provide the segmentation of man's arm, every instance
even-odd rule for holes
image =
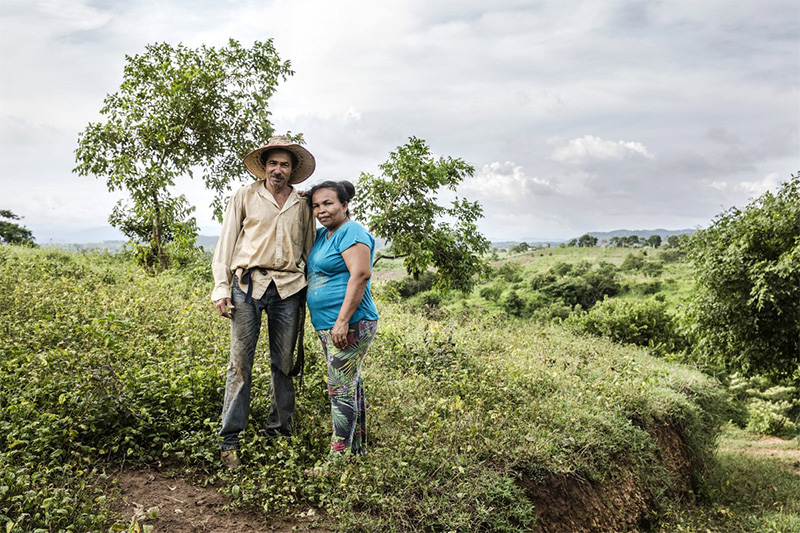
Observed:
[[[316,235],[315,219],[314,218],[312,209],[306,204],[306,208],[305,233],[303,237],[303,261],[307,263],[309,255],[314,243]]]
[[[230,299],[233,274],[231,270],[231,264],[236,244],[241,227],[244,214],[242,198],[244,189],[239,189],[229,201],[223,220],[219,238],[212,261],[212,270],[214,281],[214,287],[211,298],[220,315],[230,318],[229,308],[233,308]]]

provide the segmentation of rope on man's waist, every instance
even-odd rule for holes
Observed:
[[[303,374],[305,357],[303,344],[304,336],[306,297],[306,288],[304,287],[300,292],[300,302],[298,316],[298,335],[296,344],[297,358],[293,367],[289,374],[290,377],[300,377],[300,388],[302,388],[303,380]],[[267,269],[257,267],[244,270],[241,281],[248,286],[245,299],[245,303],[251,303],[253,290],[252,273],[255,269],[263,275],[267,275]]]
[[[252,301],[253,284],[252,283],[252,271],[257,270],[263,275],[267,275],[267,269],[261,268],[251,268],[249,269],[245,269],[241,279],[241,282],[248,285],[245,300],[246,303],[251,303]]]

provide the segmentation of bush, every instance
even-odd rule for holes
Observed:
[[[626,271],[635,271],[639,270],[643,267],[645,263],[645,259],[641,254],[637,254],[629,253],[625,258],[620,266],[620,269]]]
[[[509,315],[519,317],[526,315],[527,307],[525,302],[515,290],[511,290],[505,298],[502,303],[503,310]]]
[[[479,295],[486,300],[491,301],[497,303],[499,300],[504,290],[505,285],[504,283],[496,281],[488,285],[483,286],[479,291]]]
[[[644,295],[653,295],[661,291],[662,287],[662,282],[659,280],[653,280],[648,282],[638,283],[632,282],[629,286],[629,290],[635,294]]]
[[[773,194],[769,191],[742,210],[733,208],[719,215],[708,229],[700,231],[691,239],[690,257],[694,265],[696,285],[689,313],[691,332],[697,339],[695,354],[699,360],[707,360],[719,367],[748,374],[773,374],[779,377],[789,377],[797,371],[800,358],[800,172]]]
[[[433,307],[437,307],[441,304],[442,298],[441,294],[435,291],[426,291],[416,294],[413,298],[413,303],[418,304],[422,306]]]
[[[567,321],[578,330],[595,335],[609,337],[615,342],[639,345],[653,349],[656,353],[675,352],[685,347],[685,341],[678,333],[674,319],[667,312],[666,304],[654,300],[626,301],[606,299],[584,314],[571,316]]]
[[[388,291],[395,291],[401,298],[409,298],[419,293],[431,290],[436,280],[436,276],[433,272],[427,271],[419,275],[418,279],[408,276],[400,280],[393,280],[386,283]]]
[[[588,309],[605,297],[611,297],[617,295],[620,291],[621,287],[617,277],[615,268],[609,263],[602,263],[596,269],[591,269],[591,264],[587,269],[586,265],[580,264],[569,270],[575,275],[556,278],[555,267],[551,272],[550,277],[544,276],[538,276],[532,281],[531,285],[536,287],[542,293],[554,299],[559,299],[571,307],[579,306],[584,309]],[[563,271],[563,267],[558,267],[558,271]]]
[[[647,261],[640,269],[642,273],[650,277],[658,277],[662,275],[664,266],[663,261],[654,260],[652,261]]]
[[[748,378],[735,372],[730,378],[729,390],[735,398],[745,406],[745,419],[739,423],[752,432],[790,438],[797,436],[800,428],[795,420],[800,412],[800,387],[786,380],[774,381],[767,376],[761,375]]]
[[[659,259],[666,263],[673,263],[681,261],[686,257],[686,253],[682,250],[671,248],[660,251],[659,256],[658,254]]]
[[[514,283],[522,281],[522,265],[519,263],[514,261],[512,262],[506,262],[495,270],[495,275],[510,283]]]

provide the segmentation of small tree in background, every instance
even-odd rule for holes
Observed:
[[[21,218],[9,210],[0,210],[0,218],[7,220],[0,220],[0,243],[30,245],[35,245],[32,232],[25,227],[9,221],[10,220],[20,220]]]
[[[129,201],[119,201],[108,220],[135,244],[140,261],[149,266],[164,268],[171,254],[193,252],[197,231],[193,210],[183,195],[176,195],[171,189],[179,176],[191,176],[200,168],[205,186],[216,193],[212,204],[216,218],[221,218],[224,197],[232,180],[245,178],[241,157],[273,134],[267,103],[279,82],[292,74],[289,62],[280,61],[271,41],[257,42],[249,50],[231,39],[227,47],[218,48],[202,46],[195,49],[163,43],[146,46],[145,54],[126,57],[123,81],[118,92],[108,95],[100,112],[106,121],[89,124],[79,138],[74,172],[82,176],[91,175],[104,178],[110,191],[122,190],[128,193]]]
[[[690,239],[690,257],[694,264],[697,287],[689,314],[691,331],[697,340],[696,353],[713,364],[750,375],[764,373],[779,377],[788,377],[797,372],[800,359],[800,172],[782,185],[777,194],[766,193],[743,209],[732,208],[719,215],[708,229],[699,231]]]
[[[588,234],[585,234],[577,239],[577,247],[594,247],[597,245],[598,241],[597,237],[592,236]]]
[[[525,242],[523,242],[513,245],[509,248],[509,252],[512,253],[523,253],[527,252],[532,248],[529,244]]]
[[[359,201],[355,209],[364,219],[374,234],[390,241],[393,257],[404,257],[404,265],[408,273],[416,278],[431,266],[436,268],[435,288],[442,290],[455,289],[468,292],[474,285],[473,276],[487,268],[482,255],[488,251],[490,243],[477,230],[476,221],[484,215],[479,203],[456,198],[448,208],[436,204],[438,191],[443,187],[454,191],[464,178],[473,175],[474,168],[462,160],[449,157],[434,158],[425,142],[412,136],[406,145],[398,147],[380,167],[382,175],[377,177],[363,172],[359,179]]]

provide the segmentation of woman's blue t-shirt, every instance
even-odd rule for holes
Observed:
[[[370,248],[370,264],[373,259],[375,248],[375,240],[363,227],[354,221],[348,220],[343,224],[328,238],[326,237],[328,230],[324,227],[317,230],[315,242],[308,259],[308,283],[307,302],[311,315],[311,320],[315,330],[331,329],[335,323],[344,300],[350,273],[341,253],[357,243],[363,243]],[[378,312],[370,293],[370,282],[368,281],[361,301],[350,320],[351,324],[363,320],[379,320]]]

